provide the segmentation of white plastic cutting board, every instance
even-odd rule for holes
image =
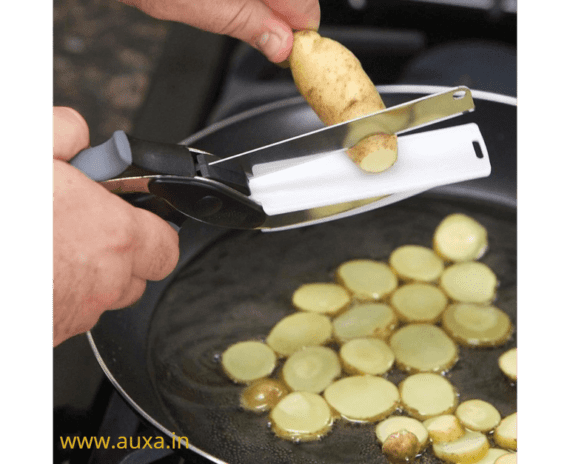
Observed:
[[[342,150],[320,155],[299,165],[276,170],[279,166],[275,162],[270,166],[256,166],[249,184],[252,199],[260,203],[268,215],[275,215],[386,195],[397,194],[366,207],[365,210],[379,207],[435,187],[487,176],[492,172],[486,147],[478,126],[474,123],[398,137],[398,161],[384,173],[374,174],[366,173],[356,166]],[[478,157],[474,147],[474,142],[478,143],[481,149]]]

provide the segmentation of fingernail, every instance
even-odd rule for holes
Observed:
[[[278,55],[281,49],[283,44],[283,40],[278,33],[272,31],[270,32],[265,32],[261,35],[257,41],[257,45],[261,52],[269,58],[273,58]]]

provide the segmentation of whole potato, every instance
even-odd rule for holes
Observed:
[[[374,85],[363,69],[359,61],[352,52],[336,41],[322,37],[316,31],[295,31],[293,46],[289,61],[294,81],[299,91],[322,121],[327,125],[333,125],[385,109],[384,104]],[[368,136],[346,151],[354,162],[367,172],[382,172],[394,164],[397,158],[397,135],[379,133]]]

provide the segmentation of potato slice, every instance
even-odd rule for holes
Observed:
[[[398,388],[393,384],[384,378],[368,375],[349,376],[338,380],[325,389],[324,397],[331,407],[347,420],[368,422],[380,420],[392,413],[398,405],[399,399]]]
[[[268,345],[278,354],[282,356],[288,356],[306,346],[313,346],[325,344],[331,337],[332,333],[332,324],[329,318],[321,314],[306,312],[299,312],[284,318],[275,325],[270,332],[266,340]]]
[[[501,420],[500,412],[491,404],[485,401],[477,399],[463,401],[456,409],[455,414],[463,425],[465,427],[471,430],[486,433],[491,431],[498,425]]]
[[[465,303],[451,304],[444,312],[442,318],[442,327],[453,339],[462,345],[475,347],[490,347],[499,346],[505,343],[510,337],[512,330],[512,324],[508,315],[494,306],[490,305],[481,305]]]
[[[293,305],[299,310],[308,311],[330,315],[336,314],[347,307],[351,300],[350,293],[343,287],[333,283],[312,283],[308,284],[304,284],[295,291],[292,298]]]
[[[445,260],[453,262],[460,262],[476,260],[483,256],[488,246],[487,231],[482,225],[472,218],[466,215],[457,213],[447,216],[436,228],[433,239],[433,245],[435,252]]]
[[[397,316],[406,323],[420,322],[427,323],[436,323],[440,318],[447,305],[448,300],[444,292],[436,286],[425,283],[407,283],[399,288],[391,295],[390,303],[396,312]]]
[[[445,378],[439,374],[429,373],[418,373],[410,376],[400,383],[399,388],[401,398],[401,402],[405,410],[412,416],[419,420],[425,420],[440,415],[452,413],[457,408],[458,396],[455,387]]]
[[[388,344],[382,340],[377,338],[360,338],[351,340],[344,344],[341,348],[339,353],[343,367],[350,374],[362,374],[381,375],[387,372],[392,368],[395,359],[394,354]]]
[[[498,426],[495,428],[493,438],[496,444],[502,448],[510,450],[517,450],[517,413],[514,413],[501,420]]]
[[[243,408],[250,411],[259,413],[271,410],[283,397],[289,393],[287,386],[284,383],[274,379],[264,378],[254,382],[243,390],[240,397],[240,403]]]
[[[391,336],[389,344],[396,358],[396,366],[404,371],[413,372],[442,372],[451,368],[458,361],[458,350],[456,345],[443,330],[436,326],[429,324],[410,324],[399,329]]]
[[[342,343],[355,338],[370,337],[375,337],[385,339],[389,337],[397,325],[398,320],[394,311],[389,305],[382,303],[362,303],[354,306],[333,320],[333,337]]]
[[[281,374],[284,381],[292,391],[306,391],[316,393],[320,393],[337,378],[341,375],[341,366],[336,352],[329,348],[321,346],[316,346],[312,347],[307,347],[296,352],[290,356],[284,364]]]
[[[422,246],[414,245],[405,245],[397,248],[392,252],[389,259],[389,263],[392,269],[402,280],[407,281],[436,282],[444,270],[444,265],[443,260],[430,249]]]
[[[481,460],[477,461],[476,460],[477,464],[495,464],[497,461],[497,459],[509,453],[508,451],[498,448],[490,448],[485,455]]]
[[[384,171],[393,165],[397,159],[397,152],[398,148],[396,135],[391,135],[384,133],[373,134],[361,140],[355,145],[346,150],[347,155],[363,170],[367,172],[376,173]]]
[[[488,304],[495,298],[498,282],[496,277],[492,270],[484,264],[479,262],[471,261],[467,262],[454,264],[445,269],[442,274],[440,280],[440,285],[444,292],[453,300],[458,302],[482,304]]]
[[[452,414],[444,414],[428,419],[423,422],[433,443],[437,443],[454,441],[460,438],[465,434],[465,430],[457,417]]]
[[[467,430],[464,436],[455,441],[449,442],[433,443],[433,453],[439,458],[447,462],[466,464],[479,462],[487,453],[490,447],[487,437],[480,432],[476,432]]]
[[[510,380],[517,381],[517,348],[512,348],[502,354],[499,358],[498,363],[501,370]]]
[[[249,383],[253,381],[270,375],[273,371],[276,365],[276,355],[272,349],[264,343],[259,341],[244,341],[232,345],[226,349],[222,355],[221,364],[224,371],[234,382],[243,383]]]
[[[429,438],[428,431],[422,423],[416,419],[404,416],[392,416],[380,422],[376,427],[375,431],[377,438],[380,443],[384,443],[390,435],[403,430],[409,431],[415,435],[418,441],[418,449],[415,454],[416,454],[425,448],[429,442]]]
[[[420,445],[418,439],[414,433],[406,430],[400,430],[389,435],[382,445],[382,451],[387,457],[390,462],[400,463],[403,462],[409,462],[415,459],[420,450]]]
[[[309,392],[292,392],[283,398],[272,410],[269,416],[272,430],[279,437],[294,441],[310,441],[317,440],[326,434],[331,429],[333,422],[333,418],[331,410],[328,404],[320,395]]]
[[[336,272],[336,277],[339,283],[349,290],[355,298],[364,301],[368,301],[381,300],[395,290],[398,284],[398,280],[396,276],[387,264],[373,260],[361,259],[346,262],[339,266]]]
[[[336,41],[320,36],[316,31],[295,31],[292,50],[289,59],[293,79],[300,93],[324,123],[330,125],[346,121],[384,109],[385,106],[373,83],[363,69],[359,61],[352,52]],[[397,158],[397,136],[384,133],[379,133],[363,139],[347,151],[348,156],[366,172],[381,172],[394,164]]]
[[[507,453],[499,457],[495,462],[495,464],[516,464],[517,462],[517,453],[515,452],[507,452]]]

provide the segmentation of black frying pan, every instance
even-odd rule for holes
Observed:
[[[450,212],[465,212],[480,221],[490,232],[490,250],[482,260],[496,272],[501,284],[496,305],[508,313],[516,325],[516,110],[513,99],[474,91],[475,113],[434,127],[476,121],[488,146],[493,171],[490,177],[434,190],[400,203],[354,217],[296,230],[274,233],[226,231],[194,222],[186,223],[181,232],[181,259],[177,270],[165,281],[150,283],[142,299],[134,307],[104,314],[89,338],[104,371],[130,404],[168,438],[186,436],[191,449],[214,462],[243,463],[310,463],[387,462],[374,438],[374,425],[356,425],[339,421],[325,438],[318,442],[297,444],[275,438],[267,426],[267,419],[238,409],[240,387],[229,382],[220,370],[219,355],[231,342],[264,336],[279,319],[293,311],[289,299],[295,288],[305,282],[332,280],[333,269],[344,260],[363,257],[385,260],[394,247],[410,243],[430,246],[433,229]],[[243,113],[207,129],[186,140],[191,146],[224,156],[319,128],[321,123],[301,99],[295,98]],[[516,345],[516,332],[505,346],[494,349],[461,349],[461,359],[447,376],[460,392],[460,401],[477,398],[492,402],[504,416],[516,411],[516,388],[503,377],[496,364],[501,352]],[[378,87],[388,107],[441,89],[420,87]],[[405,376],[395,368],[386,378],[398,384]],[[418,463],[441,462],[427,452]]]

